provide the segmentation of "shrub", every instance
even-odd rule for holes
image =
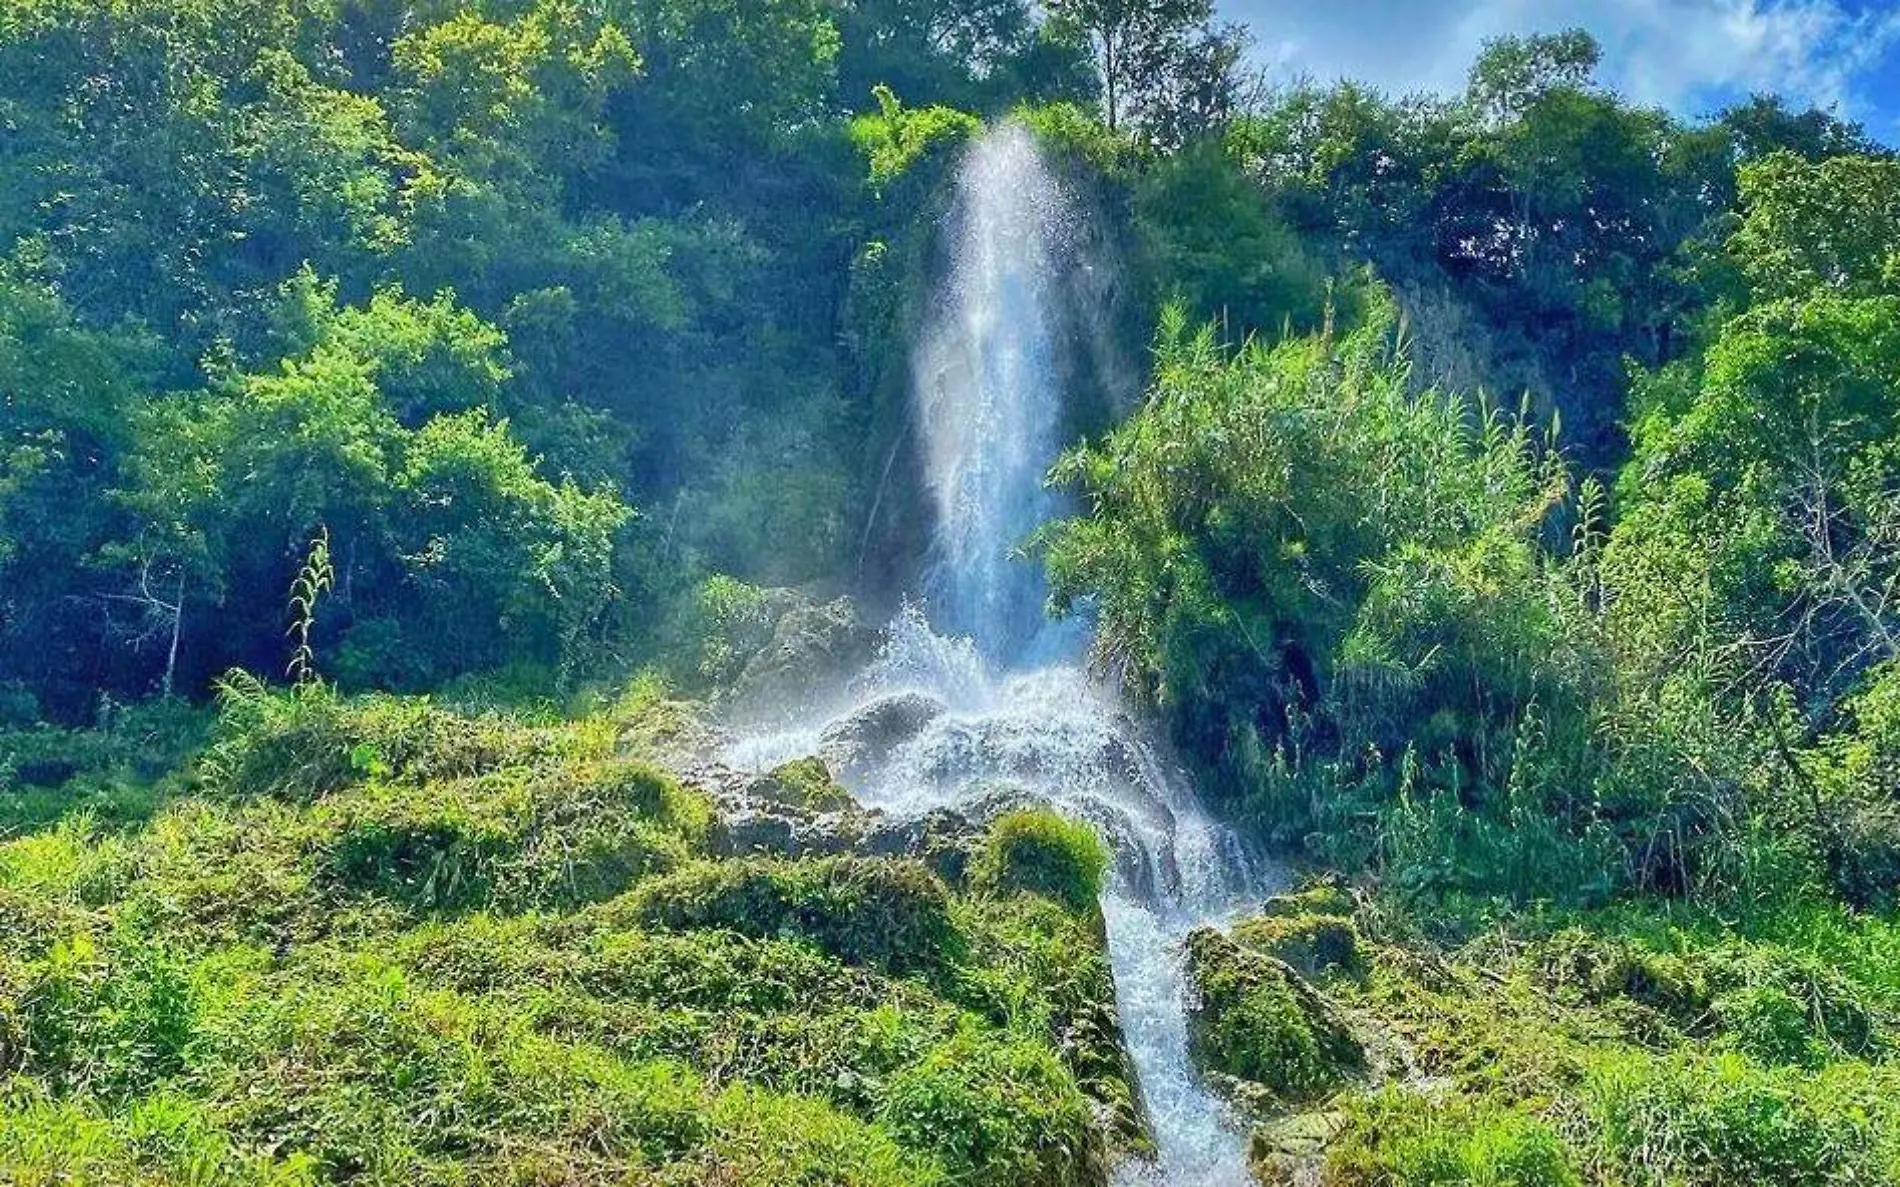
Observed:
[[[573,762],[541,770],[515,769],[469,779],[432,782],[418,788],[376,782],[331,796],[316,812],[334,821],[334,836],[323,853],[324,870],[338,886],[372,892],[425,909],[461,909],[482,905],[528,906],[599,900],[620,893],[646,874],[671,870],[688,860],[710,831],[710,808],[668,775],[641,763],[610,760]]]
[[[182,1069],[186,1046],[192,1039],[197,1025],[193,973],[187,961],[156,946],[129,940],[100,943],[84,932],[53,946],[44,958],[20,970],[17,1039],[24,1071],[65,1092],[108,1100],[123,1099]]]
[[[608,756],[613,744],[611,729],[603,723],[582,722],[560,727],[526,725],[504,714],[459,715],[424,698],[376,695],[350,699],[315,681],[286,690],[272,689],[244,673],[235,673],[220,687],[220,722],[206,756],[205,771],[213,788],[226,794],[312,800],[369,778],[415,783],[477,775],[501,769]]]
[[[1812,1063],[1841,1056],[1871,1056],[1887,1041],[1879,1014],[1862,989],[1818,957],[1778,945],[1732,943],[1681,952],[1658,951],[1632,939],[1595,935],[1581,928],[1568,928],[1543,941],[1538,952],[1539,975],[1546,983],[1599,1005],[1623,998],[1654,1011],[1684,1033],[1716,1036],[1767,1062]]]
[[[1108,851],[1096,832],[1085,824],[1073,822],[1047,810],[1021,810],[1004,815],[991,826],[971,873],[975,883],[992,889],[1042,894],[1080,913],[1096,909],[1109,859]]]
[[[1628,1183],[1680,1187],[1754,1182],[1789,1187],[1821,1187],[1825,1184],[1887,1181],[1890,1167],[1882,1167],[1879,1131],[1894,1124],[1893,1084],[1871,1080],[1849,1068],[1819,1077],[1763,1069],[1736,1055],[1703,1056],[1686,1052],[1659,1059],[1635,1053],[1597,1059],[1581,1089],[1584,1105],[1596,1127],[1603,1155]]]

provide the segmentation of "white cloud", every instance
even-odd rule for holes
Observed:
[[[1366,0],[1222,0],[1224,15],[1254,27],[1263,63],[1280,76],[1307,73],[1321,80],[1356,77],[1393,92],[1457,89],[1482,42],[1489,37],[1583,26],[1605,47],[1602,79],[1636,100],[1694,114],[1750,91],[1776,91],[1798,101],[1836,107],[1846,116],[1867,117],[1870,81],[1878,71],[1900,72],[1900,8],[1880,0],[1857,10],[1846,0],[1478,0],[1461,4],[1440,0],[1388,3]]]

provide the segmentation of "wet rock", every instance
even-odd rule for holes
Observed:
[[[681,780],[709,797],[717,819],[710,844],[715,856],[808,857],[845,854],[918,859],[948,881],[961,881],[970,856],[989,821],[1021,802],[1020,798],[987,797],[963,808],[941,808],[914,818],[895,819],[880,811],[861,807],[833,779],[821,759],[809,758],[787,763],[764,775],[738,771],[717,763],[703,763],[681,771]]]
[[[1283,959],[1244,947],[1213,928],[1199,928],[1188,937],[1189,971],[1197,999],[1189,1013],[1190,1048],[1197,1061],[1207,1069],[1256,1083],[1287,1104],[1323,1099],[1363,1072],[1367,1062],[1364,1050],[1330,1002]]]
[[[856,808],[856,801],[832,776],[824,761],[816,757],[807,757],[782,764],[751,785],[752,793],[773,803],[820,814],[846,811]]]
[[[875,700],[825,729],[819,739],[819,755],[845,780],[864,778],[885,761],[896,748],[916,737],[947,710],[942,702],[921,693],[911,692],[891,695]]]
[[[1338,1112],[1320,1111],[1280,1117],[1257,1125],[1251,1136],[1249,1159],[1258,1180],[1269,1187],[1303,1187],[1321,1184],[1321,1172],[1327,1147],[1345,1126],[1345,1117]]]

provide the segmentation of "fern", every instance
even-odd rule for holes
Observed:
[[[315,623],[317,606],[321,596],[332,588],[334,579],[328,528],[321,525],[310,543],[305,560],[291,586],[289,608],[292,621],[287,633],[296,641],[286,672],[294,684],[301,686],[319,681],[311,638]]]

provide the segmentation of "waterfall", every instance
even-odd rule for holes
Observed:
[[[913,377],[926,483],[937,516],[923,606],[907,606],[892,625],[880,657],[854,684],[856,705],[838,721],[868,715],[902,697],[931,707],[879,753],[859,758],[837,774],[864,803],[899,815],[974,802],[999,791],[1031,798],[1095,824],[1116,854],[1103,905],[1121,1022],[1158,1154],[1153,1162],[1119,1167],[1116,1181],[1129,1187],[1235,1187],[1249,1183],[1242,1126],[1203,1084],[1188,1059],[1184,938],[1193,926],[1231,914],[1262,893],[1265,880],[1233,833],[1201,811],[1190,785],[1084,665],[1086,625],[1046,623],[1041,566],[1021,555],[1020,543],[1059,510],[1043,479],[1061,444],[1063,404],[1059,381],[1061,270],[1076,215],[1024,128],[1004,123],[974,143],[961,170],[949,231],[949,274],[915,351]],[[820,749],[830,722],[806,722],[788,731],[742,743],[733,760],[761,766]]]
[[[1042,627],[1040,567],[1023,563],[1010,550],[1054,514],[1054,503],[1042,481],[1060,441],[1062,406],[1056,380],[1055,306],[1059,281],[1054,253],[1072,227],[1067,204],[1024,128],[1006,123],[977,141],[960,171],[950,233],[950,275],[913,356],[913,380],[927,484],[937,514],[928,583],[935,625],[973,640],[988,655],[1007,663]]]

